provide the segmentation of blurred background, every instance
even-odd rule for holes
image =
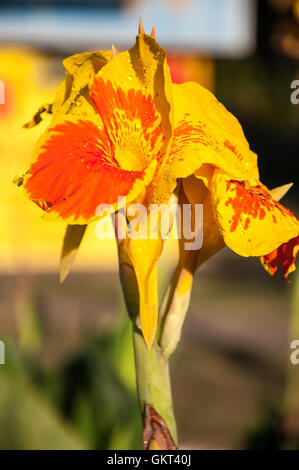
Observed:
[[[122,449],[139,448],[141,425],[137,406],[130,326],[126,317],[118,279],[116,249],[114,240],[99,241],[91,224],[83,242],[73,272],[61,286],[58,279],[58,263],[65,226],[42,219],[40,210],[23,196],[11,180],[27,171],[34,142],[49,123],[49,117],[30,131],[22,128],[42,103],[52,102],[57,86],[64,76],[61,59],[76,52],[110,48],[112,41],[120,51],[133,45],[140,14],[147,32],[156,24],[158,42],[167,49],[172,77],[175,82],[194,80],[209,88],[241,122],[252,149],[258,153],[262,180],[270,188],[293,181],[295,185],[284,199],[284,204],[298,215],[299,106],[291,103],[291,82],[299,78],[299,0],[293,0],[50,0],[46,1],[0,0],[0,339],[5,343],[5,364],[0,365],[0,449]],[[191,305],[179,347],[171,363],[174,400],[181,447],[190,449],[299,448],[299,366],[290,365],[290,340],[299,339],[299,276],[293,275],[291,285],[280,279],[271,279],[256,259],[244,259],[225,249],[201,268],[197,275]],[[168,242],[160,263],[161,295],[175,265],[177,252],[173,242]]]

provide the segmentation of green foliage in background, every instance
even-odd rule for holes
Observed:
[[[21,346],[12,341],[6,342],[6,364],[0,368],[0,449],[135,449],[140,447],[140,438],[141,426],[135,389],[135,380],[130,325],[124,314],[113,332],[91,340],[81,352],[61,367],[49,370],[41,366],[38,357],[38,348],[32,347],[38,344],[36,316],[33,311],[22,327],[26,332],[26,341]]]

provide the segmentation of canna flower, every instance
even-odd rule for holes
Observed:
[[[86,224],[98,219],[97,208],[100,204],[109,204],[116,212],[120,197],[126,197],[126,203],[139,202],[149,208],[151,203],[168,203],[180,179],[185,197],[192,202],[205,201],[205,244],[197,255],[195,266],[226,244],[242,256],[261,256],[263,263],[269,272],[276,272],[275,264],[279,259],[286,267],[285,256],[291,250],[280,246],[299,236],[298,222],[292,214],[273,200],[269,191],[259,181],[257,157],[250,149],[239,123],[217,100],[212,94],[198,84],[190,82],[180,85],[172,84],[167,65],[166,53],[156,42],[153,31],[151,36],[145,35],[141,22],[135,44],[130,50],[118,53],[113,46],[112,51],[78,54],[65,60],[66,78],[59,87],[54,103],[41,107],[27,127],[31,127],[40,121],[42,112],[51,112],[52,120],[47,130],[37,142],[28,172],[18,181],[29,198],[43,210],[47,218],[59,219],[76,232],[79,225],[80,234],[75,243],[78,247]],[[163,240],[137,240],[123,241],[122,251],[129,259],[135,271],[139,292],[140,324],[146,343],[150,347],[156,334],[158,315],[157,282],[157,263],[163,247]],[[290,272],[294,263],[289,261],[286,273]]]
[[[146,202],[167,202],[176,187],[178,178],[184,178],[192,174],[204,163],[213,164],[237,179],[242,180],[257,176],[256,157],[250,150],[246,141],[241,143],[242,158],[237,157],[233,150],[234,134],[241,130],[237,122],[213,96],[199,85],[190,82],[182,85],[172,85],[166,62],[166,53],[156,42],[154,38],[144,34],[142,25],[135,45],[131,50],[120,53],[116,51],[78,54],[63,61],[68,75],[60,86],[53,105],[42,107],[42,112],[52,109],[52,122],[36,144],[30,168],[24,177],[22,182],[26,195],[46,212],[48,218],[57,218],[69,224],[87,224],[97,219],[96,208],[101,203],[116,205],[120,196],[126,196],[128,202],[135,200]],[[219,142],[210,130],[221,122],[222,118],[227,119],[226,135],[219,135]],[[207,94],[204,102],[196,103],[202,110],[196,123],[191,114],[195,108],[194,97],[204,98],[203,92]],[[215,102],[219,107],[215,115]],[[34,125],[34,121],[26,126]]]
[[[113,46],[112,51],[78,54],[63,61],[68,76],[60,86],[54,104],[41,107],[27,127],[34,125],[40,121],[42,112],[51,111],[52,120],[46,132],[41,136],[36,145],[29,170],[17,183],[23,186],[26,195],[44,211],[47,218],[58,219],[69,225],[65,240],[67,254],[79,245],[86,225],[99,218],[96,208],[101,204],[107,204],[119,210],[119,199],[123,197],[127,204],[138,201],[147,205],[149,200],[154,200],[160,172],[168,157],[173,125],[171,83],[166,60],[166,53],[156,42],[153,36],[145,35],[141,22],[134,48],[119,54]],[[157,285],[156,265],[161,249],[161,240],[146,243],[136,240],[125,247],[135,268],[139,289],[141,326],[146,342],[150,346],[156,330],[158,308],[156,295]],[[169,196],[173,192],[176,182],[174,177],[168,189]]]

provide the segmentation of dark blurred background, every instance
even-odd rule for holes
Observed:
[[[82,246],[73,272],[62,286],[58,280],[58,261],[65,226],[41,219],[40,210],[30,203],[11,182],[15,175],[24,173],[28,167],[34,142],[49,122],[47,119],[31,131],[21,129],[41,104],[52,100],[57,86],[63,78],[62,58],[76,52],[109,48],[112,41],[120,51],[133,44],[140,14],[147,31],[156,23],[158,42],[167,49],[173,81],[195,80],[212,90],[223,104],[238,117],[253,150],[258,153],[261,179],[270,188],[293,181],[295,185],[284,199],[283,203],[298,215],[299,106],[291,103],[291,82],[299,78],[299,0],[175,0],[55,1],[39,2],[20,1],[0,1],[0,84],[0,171],[0,339],[5,343],[5,364],[0,365],[0,448],[34,449],[43,448],[76,448],[126,449],[139,447],[140,425],[136,397],[130,325],[125,313],[117,273],[116,247],[113,240],[99,241],[91,224]],[[201,268],[197,275],[191,304],[180,345],[171,363],[174,399],[181,448],[295,448],[299,446],[299,366],[289,365],[290,341],[299,338],[299,276],[292,275],[290,285],[281,279],[272,279],[255,259],[240,258],[226,248]],[[161,259],[161,295],[175,265],[177,252],[174,242],[169,242]]]

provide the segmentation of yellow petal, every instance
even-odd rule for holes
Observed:
[[[216,223],[211,203],[211,194],[207,186],[208,185],[212,174],[209,166],[203,165],[203,169],[197,172],[197,178],[191,176],[183,180],[183,188],[187,198],[191,204],[203,204],[203,244],[200,250],[197,251],[195,269],[198,269],[202,264],[225,246],[223,238]],[[206,178],[208,174],[210,178]]]
[[[69,114],[77,115],[83,118],[94,116],[95,112],[89,95],[88,86],[89,82],[95,75],[112,57],[112,51],[99,51],[97,52],[89,52],[73,55],[62,61],[67,73],[66,79],[60,84],[52,107],[53,117]]]
[[[246,182],[241,182],[230,180],[220,171],[215,171],[211,186],[213,208],[216,221],[225,242],[231,249],[242,256],[262,256],[270,253],[284,243],[299,235],[299,222],[291,212],[272,198],[269,190],[259,182],[253,185]]]
[[[87,52],[75,54],[70,56],[63,60],[63,65],[67,73],[73,75],[81,75],[82,69],[86,71],[89,70],[93,74],[97,73],[105,63],[111,59],[112,55],[112,51],[110,49],[109,51],[105,51]],[[80,74],[78,72],[80,68]]]
[[[60,84],[55,98],[53,104],[42,105],[29,122],[24,125],[25,128],[31,128],[38,124],[42,119],[42,114],[46,112],[54,115],[55,118],[58,115],[64,115],[68,113],[86,115],[87,109],[89,114],[93,112],[92,106],[90,106],[87,87],[90,78],[95,75],[106,62],[112,58],[112,51],[99,51],[97,52],[88,52],[73,55],[64,59],[63,64],[67,73],[66,79]]]
[[[195,172],[201,164],[206,163],[219,167],[232,177],[241,180],[258,178],[257,157],[250,149],[239,122],[215,97],[212,93],[197,83],[189,82],[182,84],[173,84],[174,113],[174,134],[167,167],[168,178],[172,177],[186,177]]]
[[[295,264],[296,260],[299,250],[299,236],[298,236],[281,245],[276,249],[272,252],[260,258],[261,263],[269,274],[276,276],[278,275],[278,269],[280,265],[283,273],[287,281],[289,274],[295,271],[296,267]]]
[[[220,168],[233,178],[241,180],[258,178],[257,156],[250,149],[239,122],[216,98],[212,93],[197,83],[188,82],[173,85],[174,121],[174,129],[172,142],[167,163],[163,169],[155,197],[157,202],[164,202],[175,188],[177,177],[185,178],[194,173],[203,164],[209,164]]]
[[[296,237],[281,245],[270,253],[259,258],[263,266],[268,273],[274,276],[278,276],[278,269],[280,265],[285,278],[288,282],[288,277],[296,268],[295,263],[297,255],[299,251],[299,237]],[[279,201],[289,190],[293,186],[293,183],[285,184],[270,191],[271,195],[274,200]]]
[[[160,124],[164,138],[164,144],[160,151],[158,156],[159,162],[159,167],[162,167],[167,158],[170,142],[172,135],[173,118],[172,101],[172,85],[167,66],[166,53],[164,49],[160,47],[152,37],[144,34],[139,34],[136,39],[136,44],[129,50],[120,53],[110,61],[98,72],[97,76],[103,78],[105,82],[111,82],[114,87],[119,87],[126,92],[132,93],[132,90],[139,91],[146,97],[150,96],[154,104],[154,107],[159,117]]]
[[[140,318],[142,333],[149,350],[153,342],[157,330],[158,312],[157,263],[163,248],[163,241],[161,240],[136,238],[136,239],[128,239],[128,254],[134,268],[137,280],[139,292]]]
[[[212,178],[214,170],[214,166],[213,166],[209,164],[204,164],[199,167],[199,169],[194,172],[194,176],[199,179],[203,181],[204,185],[208,188],[209,188]],[[186,191],[192,191],[193,185],[189,184],[186,187]],[[197,191],[198,186],[194,180],[192,180],[194,183],[194,190]],[[195,201],[198,199],[195,193],[194,198],[194,202],[192,203],[196,203]],[[192,194],[190,194],[190,195],[192,199]],[[197,203],[199,203],[198,200]]]
[[[63,242],[60,263],[60,282],[63,282],[67,276],[74,262],[79,248],[87,227],[87,225],[68,225]]]

